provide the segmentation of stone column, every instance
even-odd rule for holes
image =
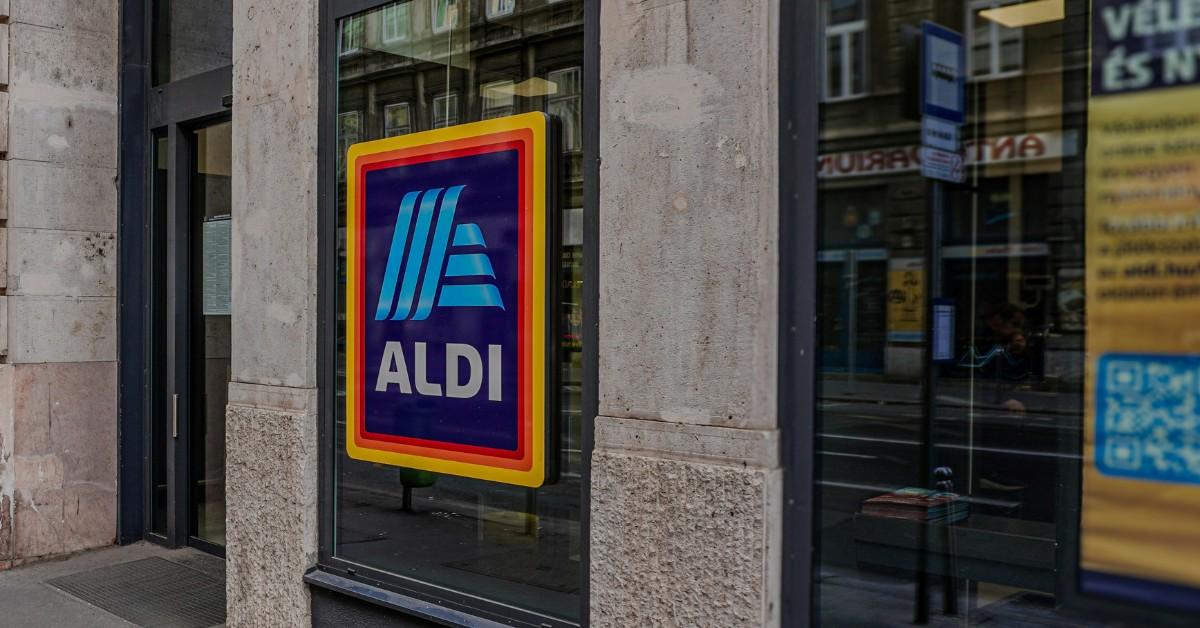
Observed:
[[[233,107],[232,368],[226,435],[228,624],[232,626],[304,626],[310,623],[310,597],[301,577],[316,562],[318,546],[318,412],[316,400],[317,260],[318,0],[234,0]]]
[[[116,380],[116,284],[118,19],[117,0],[0,0],[0,82],[8,88],[0,94],[0,569],[36,559],[114,543],[116,530],[117,385]]]
[[[592,465],[591,530],[591,616],[594,626],[670,625],[769,626],[778,624],[782,477],[778,465],[776,399],[778,188],[777,155],[777,0],[710,0],[641,2],[618,0],[604,3],[601,11],[599,411]]]

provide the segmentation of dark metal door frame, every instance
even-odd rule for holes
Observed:
[[[120,170],[118,323],[119,457],[118,498],[118,543],[127,544],[143,539],[173,547],[189,544],[223,556],[221,547],[190,536],[188,461],[190,349],[186,345],[191,329],[190,179],[193,159],[192,130],[230,118],[232,65],[161,85],[151,86],[151,47],[153,20],[150,0],[129,0],[121,5],[121,55],[119,109]],[[167,479],[167,517],[165,535],[152,533],[152,420],[165,420]],[[157,133],[166,137],[167,189],[165,216],[154,216],[151,172],[155,166],[152,145]],[[166,298],[168,324],[164,330],[155,330],[154,301],[161,292]],[[154,370],[165,370],[165,408],[154,408]],[[151,272],[156,256],[164,244],[168,270],[160,284]],[[152,348],[166,342],[165,364],[154,364]],[[166,243],[154,242],[159,226],[165,227]]]
[[[813,593],[813,567],[816,561],[814,476],[816,458],[814,454],[817,327],[817,237],[816,186],[819,68],[811,60],[820,58],[818,6],[817,2],[781,2],[778,39],[779,132],[778,158],[779,176],[779,294],[778,419],[782,437],[781,460],[784,471],[784,529],[782,579],[782,626],[807,626],[816,623],[816,599]]]

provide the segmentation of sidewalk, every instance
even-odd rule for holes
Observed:
[[[204,626],[212,623],[188,617],[185,608],[199,608],[198,589],[174,590],[167,596],[148,594],[155,584],[169,586],[171,574],[178,573],[223,589],[224,584],[224,561],[193,549],[168,549],[146,542],[123,547],[109,547],[82,553],[66,559],[37,563],[0,572],[0,628],[54,627],[59,628],[128,628],[132,626]],[[134,603],[122,605],[103,602],[123,618],[64,591],[63,588],[87,591],[92,599],[100,599],[90,593],[102,593],[105,584],[120,588],[120,578],[137,571],[141,565],[160,568],[152,583],[130,581],[125,589]],[[109,570],[93,573],[100,576],[101,586],[88,589],[86,574],[105,567]],[[129,618],[154,618],[150,620],[130,621]],[[200,616],[212,617],[209,610]]]

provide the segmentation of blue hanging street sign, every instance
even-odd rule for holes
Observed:
[[[965,52],[963,35],[929,21],[923,21],[922,28],[920,83],[922,116],[930,116],[957,124],[965,122]]]
[[[553,299],[556,238],[549,159],[554,127],[546,114],[531,113],[358,144],[349,149],[347,158],[346,415],[347,454],[354,459],[532,487],[546,482],[554,451],[547,436],[554,423]]]

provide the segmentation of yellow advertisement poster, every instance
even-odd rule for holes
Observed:
[[[1087,376],[1085,386],[1084,470],[1080,539],[1080,584],[1085,593],[1200,609],[1200,324],[1200,132],[1200,60],[1192,49],[1200,23],[1165,11],[1145,13],[1137,1],[1093,0],[1091,96],[1088,109],[1086,272]]]
[[[887,330],[888,340],[892,342],[918,342],[922,340],[924,332],[924,290],[925,278],[922,258],[896,258],[889,260],[887,303]]]

